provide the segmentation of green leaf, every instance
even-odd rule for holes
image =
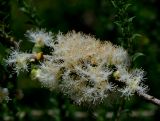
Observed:
[[[134,15],[133,17],[132,17],[128,19],[128,22],[132,22],[135,17]]]
[[[126,10],[133,4],[126,4],[124,10]]]
[[[112,5],[116,8],[117,8],[117,6],[113,0],[111,0]]]
[[[114,23],[119,27],[123,26],[122,25],[120,21],[115,21]]]
[[[20,10],[25,13],[28,13],[28,11],[25,7],[21,7]]]
[[[142,53],[139,52],[135,53],[132,57],[132,61],[134,61],[138,58],[142,56],[146,56]]]
[[[142,35],[137,33],[135,34],[133,34],[131,38],[131,40],[133,40],[138,37],[142,37]]]

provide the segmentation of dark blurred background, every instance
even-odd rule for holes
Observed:
[[[0,10],[1,22],[6,24],[6,29],[4,30],[17,39],[15,40],[23,40],[21,43],[21,50],[24,51],[31,49],[33,45],[30,41],[29,43],[24,36],[26,30],[33,28],[44,28],[56,34],[60,31],[64,33],[73,30],[93,35],[102,40],[108,40],[115,44],[118,44],[117,38],[119,37],[117,26],[114,24],[116,13],[115,9],[109,0],[25,0],[25,6],[23,0],[0,0],[1,4]],[[107,102],[95,109],[83,107],[74,106],[68,99],[46,89],[41,87],[37,81],[30,80],[29,74],[25,73],[16,78],[16,95],[20,96],[20,100],[18,97],[11,103],[5,105],[0,111],[0,116],[2,120],[8,121],[13,120],[36,121],[51,121],[58,120],[56,121],[67,120],[95,120],[100,121],[107,120],[111,120],[112,111],[117,109],[113,107],[118,100],[114,99],[115,103]],[[160,49],[160,0],[130,0],[129,3],[132,4],[127,11],[129,17],[136,16],[133,21],[133,33],[138,33],[142,35],[135,40],[134,52],[140,52],[144,54],[144,56],[140,56],[134,63],[138,68],[143,68],[147,72],[145,84],[149,85],[149,93],[155,97],[160,98]],[[123,114],[119,120],[156,121],[160,121],[160,113],[159,108],[136,97],[132,97],[129,101],[126,101]],[[7,73],[2,61],[6,55],[9,48],[0,44],[0,52],[1,68],[0,80],[4,81],[3,73]],[[9,119],[4,119],[7,115]],[[16,116],[13,116],[14,112]]]

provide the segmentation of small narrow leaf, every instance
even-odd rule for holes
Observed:
[[[132,22],[135,17],[134,15],[133,17],[132,17],[128,19],[128,22]]]
[[[142,53],[139,52],[135,53],[132,57],[132,61],[134,61],[138,58],[142,56],[146,56]]]
[[[142,37],[142,35],[137,33],[135,34],[133,34],[131,38],[133,40],[138,37]]]
[[[111,0],[112,4],[116,9],[117,7],[117,6],[113,0]]]
[[[20,10],[23,12],[28,13],[28,11],[25,7],[21,7]]]
[[[119,27],[121,27],[121,23],[119,21],[115,21],[117,22],[113,22]]]
[[[124,9],[127,10],[131,5],[132,4],[126,4]]]

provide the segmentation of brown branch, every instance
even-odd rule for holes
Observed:
[[[150,102],[154,104],[160,106],[160,100],[156,98],[155,97],[145,93],[136,92],[137,95],[142,98],[149,102]]]
[[[8,35],[4,34],[1,33],[0,38],[0,43],[8,47],[12,47],[11,46],[15,48],[18,48],[18,44],[14,38]]]
[[[155,97],[148,94],[139,92],[138,91],[134,93],[136,94],[136,95],[147,101],[156,105],[160,106],[160,99],[155,98]],[[113,78],[112,82],[118,85],[118,87],[122,88],[123,87],[126,85],[125,83],[118,80],[114,80]]]
[[[9,29],[7,25],[5,23],[1,22],[0,23],[0,43],[4,45],[4,46],[18,48],[18,44],[19,45],[15,39],[16,38],[12,37],[9,33],[11,32],[7,32],[7,29]]]

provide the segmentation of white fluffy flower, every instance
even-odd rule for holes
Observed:
[[[53,89],[57,87],[58,80],[57,79],[59,71],[59,68],[52,63],[48,62],[44,63],[40,66],[40,69],[38,69],[35,75],[35,78],[38,78],[39,80],[42,84],[42,86],[47,87],[51,89]]]
[[[112,60],[113,64],[118,65],[124,66],[128,66],[130,63],[130,62],[127,51],[125,50],[121,47],[116,47],[113,51],[112,56]]]
[[[32,54],[25,53],[21,52],[18,51],[20,50],[13,50],[8,58],[8,59],[5,60],[5,62],[9,65],[13,65],[14,68],[13,68],[16,73],[19,74],[20,71],[22,71],[26,70],[27,72],[28,68],[28,62]]]
[[[51,42],[53,42],[53,36],[51,32],[46,32],[45,29],[39,29],[41,30],[37,29],[35,31],[33,30],[28,30],[25,35],[26,35],[27,39],[28,37],[30,41],[35,43],[39,46],[45,46],[43,45],[50,46],[51,46]]]
[[[127,68],[123,66],[118,65],[120,66],[116,66],[117,68],[117,75],[116,76],[118,77],[116,77],[119,81],[123,82],[127,82],[130,78],[131,75],[130,74]]]
[[[133,95],[135,92],[139,92],[144,93],[147,91],[147,85],[146,87],[143,83],[145,73],[144,72],[142,69],[134,69],[129,72],[127,71],[123,68],[124,69],[120,68],[119,69],[119,79],[120,81],[125,83],[126,86],[122,89],[119,90],[122,92],[122,95],[129,96]]]

